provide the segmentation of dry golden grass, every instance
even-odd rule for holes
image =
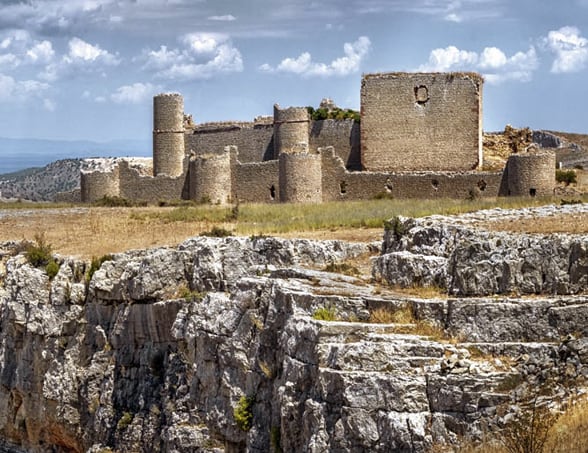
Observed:
[[[409,305],[405,305],[399,308],[383,307],[377,308],[371,311],[369,321],[371,323],[376,323],[389,324],[393,323],[400,324],[408,324],[416,322],[411,308]]]
[[[319,205],[265,204],[241,204],[235,217],[231,207],[206,206],[109,208],[88,206],[80,207],[50,205],[53,209],[41,204],[0,205],[0,241],[30,239],[43,232],[56,253],[87,258],[134,249],[161,246],[174,246],[188,238],[210,230],[215,226],[232,231],[238,235],[270,235],[289,238],[296,237],[315,239],[335,239],[364,242],[378,241],[382,239],[384,220],[400,215],[418,217],[433,214],[455,214],[498,206],[505,208],[535,206],[556,201],[551,199],[533,199],[499,198],[470,201],[466,200],[421,200],[417,203],[413,200],[373,200],[323,203]],[[421,297],[434,297],[438,294],[424,294],[421,288],[413,295]],[[586,224],[585,218],[578,222],[566,222],[567,228],[574,228],[574,224]],[[362,274],[369,261],[368,255],[358,268]],[[399,291],[410,295],[411,289]]]
[[[557,233],[584,234],[588,234],[588,213],[573,214],[548,217],[544,217],[539,220],[535,218],[520,219],[504,221],[491,221],[480,224],[483,228],[495,231],[505,231],[544,234]]]

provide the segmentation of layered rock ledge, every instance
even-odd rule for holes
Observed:
[[[0,452],[76,452],[311,451],[376,451],[425,452],[434,445],[458,443],[464,436],[475,438],[502,427],[530,386],[548,382],[553,404],[583,390],[588,373],[588,300],[587,293],[520,297],[513,294],[498,296],[421,298],[402,295],[366,278],[325,271],[333,263],[351,263],[372,255],[378,270],[383,256],[402,251],[398,245],[403,241],[426,256],[449,259],[454,242],[446,238],[482,234],[430,220],[404,221],[411,228],[396,241],[387,232],[380,258],[379,245],[266,238],[194,238],[176,247],[122,253],[107,259],[88,281],[88,263],[58,256],[60,270],[52,280],[45,271],[28,264],[17,243],[0,245]],[[373,324],[373,315],[381,309],[395,315],[385,323]],[[320,309],[336,315],[334,321],[316,319]],[[567,277],[567,288],[578,288],[584,280]],[[419,227],[427,240],[416,240]],[[576,244],[574,237],[560,243]]]

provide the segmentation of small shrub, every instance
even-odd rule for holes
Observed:
[[[211,230],[200,233],[200,236],[215,237],[219,238],[232,236],[233,232],[224,228],[220,227],[214,226]]]
[[[200,292],[196,290],[190,290],[187,286],[182,286],[176,291],[175,297],[187,300],[188,301],[201,302],[204,298],[206,296],[206,292]]]
[[[563,170],[560,169],[556,170],[556,181],[559,183],[563,183],[567,186],[573,183],[577,183],[577,176],[575,171],[573,170]]]
[[[34,238],[35,242],[30,244],[26,248],[26,257],[29,263],[35,267],[40,267],[47,266],[49,262],[53,260],[52,255],[52,244],[47,243],[44,233],[35,234]]]
[[[399,217],[396,216],[384,222],[384,227],[385,231],[389,231],[393,232],[396,240],[398,240],[408,232],[407,228]]]
[[[336,321],[338,318],[336,309],[333,307],[322,307],[316,309],[313,313],[312,318],[316,320],[329,321]]]
[[[97,270],[101,267],[104,262],[113,260],[113,255],[108,254],[98,258],[93,256],[89,268],[87,271],[86,276],[86,282],[88,283],[91,281],[92,277]]]
[[[50,259],[50,260],[47,265],[46,264],[45,270],[50,279],[52,280],[57,274],[59,272],[60,266],[54,259]]]
[[[127,199],[116,196],[105,196],[102,198],[91,203],[95,206],[100,207],[131,207],[136,206],[136,204]]]
[[[253,414],[253,406],[255,402],[255,398],[252,396],[242,396],[234,409],[233,413],[235,421],[237,425],[241,430],[245,431],[249,431],[252,426]]]
[[[394,199],[394,197],[392,193],[391,192],[383,191],[384,192],[380,192],[373,196],[373,199],[376,200]]]
[[[124,412],[117,424],[117,428],[120,430],[123,430],[127,428],[131,423],[133,419],[133,415],[129,412]]]

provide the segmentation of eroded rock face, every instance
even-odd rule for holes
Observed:
[[[481,296],[495,294],[578,294],[588,290],[588,236],[558,234],[542,235],[485,231],[474,226],[475,221],[502,217],[511,221],[524,216],[537,217],[539,222],[542,215],[553,215],[588,210],[588,205],[580,205],[529,209],[518,211],[490,210],[457,217],[434,216],[420,219],[399,218],[390,223],[385,233],[382,256],[374,262],[374,276],[394,285],[406,286],[417,285],[439,286],[446,289],[451,294],[459,296]]]
[[[146,452],[240,451],[373,451],[424,452],[434,444],[455,442],[463,434],[475,436],[502,423],[498,407],[508,407],[514,395],[503,387],[513,376],[534,379],[561,378],[581,380],[588,376],[587,298],[580,296],[523,300],[515,298],[439,299],[424,300],[389,294],[359,278],[321,271],[327,264],[375,253],[373,245],[328,241],[228,238],[195,238],[177,247],[117,254],[86,281],[86,263],[60,258],[60,272],[51,281],[43,270],[32,268],[11,244],[0,248],[0,451],[69,452],[141,451]],[[409,324],[373,324],[365,322],[376,308],[408,309],[414,318]],[[462,342],[445,342],[414,330],[420,320],[438,326]],[[250,397],[251,429],[242,430],[233,411],[243,405],[243,397]],[[323,321],[312,318],[317,308],[335,308],[338,321]],[[512,364],[494,357],[512,357]],[[419,247],[432,247],[425,240]]]

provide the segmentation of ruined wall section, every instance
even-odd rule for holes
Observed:
[[[163,93],[154,97],[153,102],[153,166],[154,176],[166,175],[170,177],[176,177],[180,176],[184,173],[185,141],[184,137],[185,133],[184,128],[184,103],[183,98],[180,94],[174,93]]]
[[[274,203],[280,200],[278,169],[279,165],[277,160],[271,160],[269,161],[254,163],[249,162],[245,163],[237,162],[234,169],[233,199],[243,202]]]
[[[225,146],[236,146],[239,150],[239,161],[244,162],[258,162],[273,158],[274,149],[273,136],[273,123],[257,122],[239,123],[232,122],[228,123],[216,123],[199,125],[194,128],[193,132],[185,135],[185,148],[191,153],[198,154],[209,154],[214,149],[221,153]]]
[[[153,203],[157,203],[161,201],[179,200],[183,198],[184,189],[186,184],[186,178],[183,174],[177,177],[172,177],[165,175],[155,177],[145,174],[137,168],[129,164],[129,162],[124,160],[119,163],[120,185],[120,196],[125,199],[142,202]]]
[[[548,196],[552,195],[556,184],[555,177],[556,157],[554,152],[544,151],[539,152],[527,152],[511,154],[507,162],[506,169],[506,176],[508,187],[508,196]]]
[[[502,172],[421,172],[405,173],[383,172],[351,172],[346,170],[343,161],[337,156],[332,148],[321,149],[323,182],[322,189],[323,202],[330,201],[361,200],[388,197],[403,199],[445,198],[464,199],[475,197],[498,197],[503,176]]]
[[[280,202],[301,203],[318,203],[322,202],[322,160],[320,154],[316,153],[281,153],[279,159],[279,176],[280,198]]]
[[[351,170],[361,170],[360,141],[360,124],[351,119],[339,120],[329,119],[325,120],[312,121],[310,127],[309,150],[314,151],[319,148],[334,147],[336,153],[343,161],[346,167]]]
[[[80,193],[82,202],[91,203],[106,197],[116,197],[120,196],[120,180],[119,171],[120,159],[113,159],[106,158],[102,159],[85,159],[83,162],[80,177]]]
[[[274,107],[274,158],[278,158],[283,153],[297,153],[309,148],[310,122],[309,112],[306,107],[297,107],[281,108],[276,104]]]
[[[363,167],[370,171],[467,171],[478,168],[482,163],[482,89],[483,79],[476,73],[387,73],[383,74],[368,74],[363,77],[361,89],[361,150]]]
[[[189,183],[190,191],[190,199],[200,202],[205,201],[216,204],[225,204],[230,202],[232,197],[232,181],[231,158],[229,146],[220,154],[211,154],[194,156],[190,161]]]

